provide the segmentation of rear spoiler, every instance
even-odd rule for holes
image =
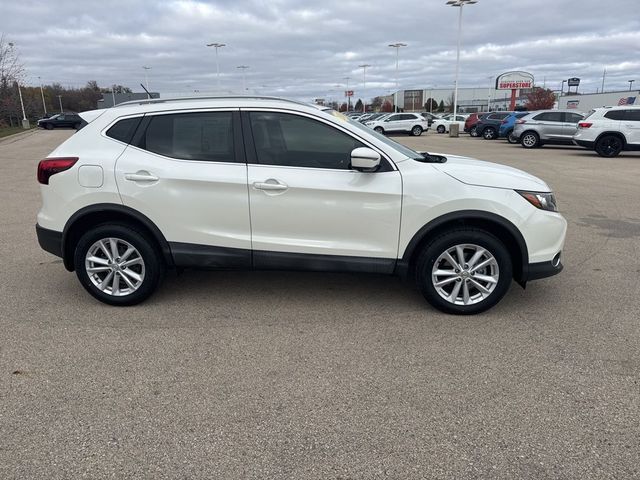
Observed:
[[[96,119],[103,114],[106,110],[107,109],[97,109],[95,110],[85,111],[78,114],[87,124],[90,123]]]

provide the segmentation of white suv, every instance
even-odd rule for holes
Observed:
[[[555,197],[546,183],[519,170],[471,159],[415,152],[336,112],[296,102],[264,97],[221,97],[130,102],[113,108],[80,113],[87,124],[38,164],[38,175],[44,204],[38,215],[37,235],[41,248],[63,258],[66,269],[75,271],[81,283],[95,298],[113,305],[133,305],[147,298],[158,286],[166,268],[265,269],[391,273],[415,279],[426,300],[443,311],[461,314],[479,313],[497,303],[506,292],[513,278],[524,287],[527,281],[559,273],[567,223],[556,210]]]
[[[365,125],[373,129],[380,134],[388,133],[401,132],[408,133],[414,136],[418,136],[429,130],[429,122],[422,115],[411,113],[397,113],[369,122],[365,122]]]
[[[619,106],[599,108],[590,111],[584,119],[578,123],[578,129],[573,138],[574,144],[595,150],[601,157],[616,157],[624,150],[640,150],[640,106]]]

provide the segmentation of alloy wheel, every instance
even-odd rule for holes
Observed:
[[[88,249],[85,258],[85,269],[90,280],[99,290],[108,295],[121,297],[129,295],[138,290],[145,280],[145,263],[139,251],[127,241],[117,238],[110,237],[98,240]]]

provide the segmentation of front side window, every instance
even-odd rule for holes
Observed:
[[[158,115],[151,117],[148,125],[138,144],[139,147],[154,153],[178,159],[204,161],[235,162],[232,112],[198,112],[196,113],[187,113]]]
[[[305,117],[291,114],[272,112],[250,112],[250,120],[258,164],[300,167],[338,169],[349,169],[352,149],[366,146],[349,135],[321,122]]]

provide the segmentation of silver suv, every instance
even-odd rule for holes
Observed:
[[[576,132],[578,127],[578,123],[583,117],[583,113],[570,110],[542,110],[533,112],[516,121],[513,132],[514,137],[518,138],[521,144],[525,148],[534,148],[539,147],[547,143],[552,144],[573,144],[573,136]]]

